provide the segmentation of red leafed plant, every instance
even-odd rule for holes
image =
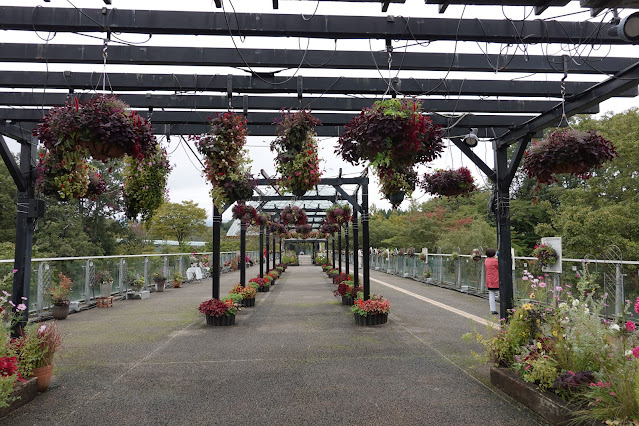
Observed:
[[[297,206],[286,206],[281,212],[282,222],[286,225],[303,225],[308,223],[308,219],[305,211]]]
[[[298,225],[296,228],[296,232],[302,235],[303,236],[307,236],[312,232],[313,228],[311,224],[305,224],[301,225]]]
[[[341,226],[351,221],[352,215],[352,211],[350,205],[346,203],[344,204],[334,203],[327,211],[327,219],[328,223],[337,224],[335,225]]]
[[[422,182],[422,186],[425,191],[433,195],[451,197],[451,196],[466,195],[475,190],[474,180],[469,169],[464,166],[456,170],[438,170],[429,174],[425,174]]]
[[[339,227],[335,224],[324,222],[321,226],[319,232],[325,234],[331,234],[331,235],[335,233],[339,230]]]
[[[258,214],[255,220],[255,224],[259,226],[263,226],[267,224],[269,222],[269,218],[266,214],[262,213],[261,213],[259,214]]]
[[[353,306],[352,311],[353,312],[363,316],[373,315],[378,314],[385,314],[389,313],[390,309],[390,302],[379,295],[371,295],[369,300],[358,299],[355,305]]]
[[[257,210],[253,206],[242,203],[238,203],[232,208],[233,218],[235,219],[239,219],[242,223],[247,224],[251,224],[255,222],[257,218]]]
[[[352,277],[350,274],[342,273],[338,273],[338,275],[334,276],[333,279],[333,283],[337,285],[338,285],[344,281],[348,281],[352,279]]]
[[[254,283],[258,285],[260,287],[258,288],[262,288],[266,285],[270,285],[269,282],[269,280],[265,278],[256,277],[249,280],[249,283]]]
[[[569,173],[579,178],[588,179],[591,175],[592,171],[618,155],[614,147],[610,141],[604,138],[597,132],[591,130],[586,132],[568,128],[561,130],[557,130],[550,134],[546,138],[534,143],[532,147],[526,151],[523,164],[523,169],[529,177],[537,179],[538,184],[549,184],[557,181],[556,174]]]
[[[340,282],[342,283],[339,283],[338,288],[333,292],[335,297],[341,297],[350,296],[350,291],[351,289],[349,285],[344,282]]]
[[[217,317],[234,315],[236,312],[236,308],[232,304],[230,305],[220,300],[212,298],[201,303],[198,309],[199,312],[206,315]]]

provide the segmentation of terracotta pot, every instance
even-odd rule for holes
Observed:
[[[53,363],[45,366],[33,369],[32,373],[34,377],[38,379],[37,388],[39,392],[45,392],[49,387],[52,377],[53,367]]]
[[[175,281],[173,283],[173,287],[176,288],[181,288],[182,284],[181,282]]]
[[[52,308],[52,314],[55,320],[62,320],[66,319],[69,313],[69,306],[68,304],[66,305],[54,305]]]

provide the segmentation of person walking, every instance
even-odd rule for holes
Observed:
[[[499,289],[498,259],[495,257],[496,253],[496,250],[492,248],[488,248],[486,251],[485,270],[486,286],[489,292],[489,305],[491,314],[497,315],[498,314],[496,306],[496,295]]]

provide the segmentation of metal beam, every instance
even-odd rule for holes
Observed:
[[[211,127],[207,124],[170,124],[152,123],[153,132],[157,135],[187,135],[202,134],[208,132]],[[276,125],[247,125],[249,136],[276,136]],[[323,125],[314,129],[318,137],[339,137],[343,132],[343,126],[333,126]],[[468,134],[469,128],[457,127],[447,131],[447,137],[459,137]],[[493,134],[498,137],[506,133],[507,128],[489,128],[481,128],[482,132],[492,136]],[[36,126],[36,122],[24,122],[19,125],[24,129],[28,129],[29,133]]]
[[[580,43],[597,44],[625,44],[621,39],[607,35],[608,24],[601,25],[582,21],[516,21],[512,20],[419,18],[316,15],[313,20],[305,20],[301,14],[233,13],[231,17],[224,13],[208,12],[110,9],[105,11],[101,9],[41,8],[5,6],[0,8],[0,29],[10,30],[68,32],[94,32],[105,33],[109,30],[127,33],[160,34],[213,35],[301,37],[336,39],[452,40],[521,44],[526,43],[558,43],[573,44],[577,39]]]
[[[250,201],[290,201],[294,198],[299,201],[299,200],[314,201],[330,201],[334,202],[338,199],[336,195],[326,196],[304,196],[300,197],[288,196],[283,196],[277,195],[279,196],[253,196]]]
[[[494,115],[456,115],[450,118],[435,114],[430,116],[433,123],[444,127],[453,126],[463,128],[483,127],[508,128],[530,121],[534,116]],[[186,111],[154,111],[152,117],[153,124],[205,124],[210,122],[211,117],[215,116],[215,111]],[[43,109],[22,109],[0,108],[0,119],[19,121],[39,121],[42,117]],[[325,126],[341,126],[350,122],[358,114],[352,113],[313,113]],[[271,112],[252,112],[248,118],[248,125],[271,125],[275,119],[281,117],[281,113]],[[137,110],[143,117],[147,112],[143,110]],[[45,113],[49,110],[45,108]]]
[[[18,189],[18,192],[26,192],[28,188],[27,181],[21,172],[20,167],[16,162],[14,157],[12,153],[9,149],[3,136],[0,133],[0,155],[4,161],[5,164]]]
[[[332,186],[339,185],[357,185],[369,182],[367,177],[344,177],[342,178],[323,178],[322,177],[318,185],[328,185]],[[257,179],[257,186],[267,186],[276,185],[276,179]]]
[[[541,113],[557,105],[558,101],[520,100],[479,100],[457,99],[434,99],[417,97],[422,101],[424,110],[431,112],[483,112],[506,113]],[[135,108],[153,108],[157,110],[161,108],[216,109],[224,110],[228,108],[228,100],[226,95],[205,95],[179,94],[165,95],[148,93],[146,94],[118,94],[118,98]],[[0,105],[42,107],[63,105],[70,95],[80,100],[87,100],[93,97],[96,93],[75,93],[71,95],[64,93],[36,93],[31,92],[0,92]],[[371,106],[377,98],[325,97],[303,97],[302,107],[315,110],[348,111],[357,111]],[[298,98],[281,96],[249,96],[247,106],[250,111],[263,110],[298,109]],[[239,110],[243,109],[245,99],[237,96],[231,99],[232,108]],[[597,114],[600,110],[597,105],[590,108],[587,113]]]
[[[422,79],[409,78],[405,79],[394,79],[391,83],[394,90],[409,95],[501,96],[538,97],[550,97],[561,98],[561,85],[559,81],[528,81],[524,80],[510,81],[488,80]],[[188,91],[211,91],[227,93],[227,75],[114,73],[109,73],[109,87],[115,91],[150,91],[155,90],[174,91],[179,94]],[[0,87],[11,88],[25,88],[68,89],[93,91],[100,85],[102,74],[70,71],[48,73],[36,71],[1,71],[0,76]],[[378,78],[328,77],[304,77],[303,94],[347,94],[382,95],[388,91],[388,82]],[[287,77],[254,77],[243,75],[233,75],[232,86],[234,91],[240,93],[288,93],[297,94],[298,89],[296,81]],[[566,82],[566,91],[567,95],[579,93],[598,83],[599,82]],[[621,96],[634,97],[638,92],[636,87]]]
[[[440,5],[440,13],[443,13],[450,4],[462,5],[485,5],[508,6],[533,6],[536,15],[539,15],[549,7],[559,7],[567,5],[570,0],[549,0],[545,1],[533,0],[504,0],[502,1],[490,0],[425,0],[425,4],[436,4]]]
[[[322,68],[351,69],[368,69],[375,70],[386,66],[388,59],[387,52],[309,50],[212,48],[160,46],[111,46],[108,50],[108,63],[132,65],[164,65],[240,67],[297,68],[315,68],[322,63]],[[559,56],[531,55],[502,56],[498,55],[406,52],[394,51],[391,69],[411,70],[495,72],[495,66],[500,72],[551,73],[563,73],[563,58]],[[103,64],[102,45],[29,44],[17,43],[1,43],[0,48],[0,62],[41,63],[45,60],[49,63],[88,64]],[[589,57],[588,60],[577,63],[571,61],[569,72],[590,74],[613,73],[632,64],[634,58],[612,57]]]
[[[542,130],[548,127],[557,125],[562,119],[562,114],[565,113],[567,117],[577,114],[589,107],[600,103],[632,87],[636,87],[639,82],[639,62],[635,62],[634,64],[617,73],[612,77],[596,85],[592,88],[579,94],[574,96],[566,102],[564,108],[560,105],[557,106],[524,124],[508,132],[497,139],[497,147],[512,144],[524,137]]]

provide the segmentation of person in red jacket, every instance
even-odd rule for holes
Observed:
[[[489,305],[491,313],[497,315],[498,313],[496,307],[496,295],[499,289],[499,284],[498,261],[495,257],[496,253],[496,250],[492,248],[488,248],[486,251],[485,270],[486,286],[489,292]]]

